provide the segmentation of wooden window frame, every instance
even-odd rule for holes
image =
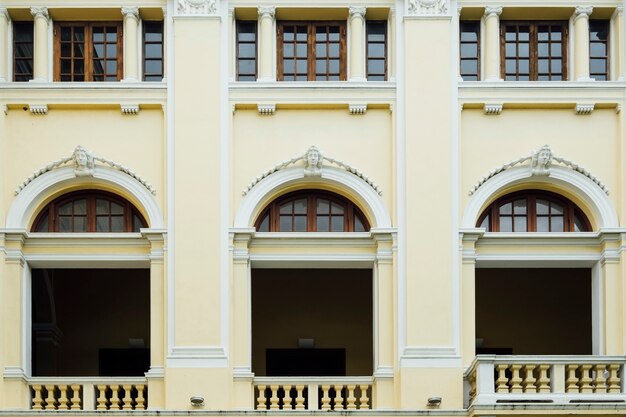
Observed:
[[[112,82],[107,80],[99,81],[93,81],[93,40],[92,31],[93,27],[108,26],[115,26],[117,29],[116,55],[117,69],[116,75],[119,82],[123,77],[123,25],[121,21],[101,21],[85,22],[63,21],[54,23],[54,52],[54,81],[61,81],[61,28],[66,27],[84,27],[84,43],[85,47],[84,58],[84,81],[64,81],[67,82]],[[74,76],[72,71],[72,77]]]
[[[564,232],[574,232],[576,218],[580,219],[584,226],[583,232],[592,231],[591,225],[585,214],[573,202],[566,198],[557,194],[540,190],[525,190],[508,194],[496,200],[486,209],[482,213],[477,223],[477,227],[481,227],[481,225],[487,216],[489,216],[488,232],[500,232],[499,210],[502,205],[521,199],[526,199],[526,232],[536,233],[537,222],[536,205],[536,200],[541,199],[556,203],[563,206],[564,210],[563,220],[564,228]],[[556,232],[541,232],[544,233],[558,233]],[[509,233],[517,233],[515,232],[506,232]]]
[[[14,82],[27,82],[34,78],[34,22],[30,21],[17,21],[13,23],[13,28],[12,51],[13,72],[12,77]],[[16,45],[21,44],[26,44],[29,42],[18,42],[15,35],[18,26],[24,26],[29,25],[31,29],[33,38],[31,47],[32,53],[30,57],[17,57],[16,52],[17,48]],[[17,61],[27,61],[30,60],[32,72],[30,74],[22,73],[20,72],[18,75],[17,68]],[[18,80],[15,78],[19,75],[20,76],[31,76],[26,80]]]
[[[459,23],[460,25],[469,23],[477,25],[477,38],[476,42],[472,41],[462,41],[462,34],[463,32],[459,26],[459,72],[461,77],[463,77],[462,66],[463,61],[476,60],[477,62],[477,72],[473,74],[466,73],[466,75],[471,76],[476,76],[476,80],[469,80],[472,81],[481,81],[481,30],[480,21],[470,20],[461,20]],[[472,44],[476,43],[477,49],[477,54],[475,58],[463,57],[462,54],[462,44]]]
[[[151,76],[156,76],[161,75],[162,80],[164,76],[164,60],[165,62],[164,49],[165,37],[164,23],[163,21],[155,20],[143,20],[142,23],[142,80],[148,82],[159,82],[155,80],[146,81],[146,75]],[[146,62],[158,60],[157,58],[147,58],[145,53],[147,44],[160,44],[161,48],[161,68],[160,73],[154,73],[146,74]],[[161,23],[161,42],[151,41],[146,41],[146,29],[145,31],[146,24],[153,24],[156,23]]]
[[[345,21],[323,21],[281,21],[277,22],[277,79],[284,82],[284,65],[283,58],[284,36],[284,26],[307,26],[307,81],[327,81],[325,80],[316,80],[316,57],[315,53],[316,37],[316,32],[315,28],[318,26],[334,26],[339,27],[340,49],[340,69],[339,81],[347,81],[347,26]]]
[[[595,75],[604,75],[606,79],[598,81],[610,81],[610,67],[611,63],[610,59],[611,37],[611,25],[609,20],[599,19],[595,20],[590,20],[589,25],[590,34],[589,39],[589,55],[590,61],[589,66],[590,78],[594,78]],[[607,37],[606,41],[596,41],[591,39],[591,25],[595,23],[602,23],[606,25],[607,33]],[[606,73],[593,73],[591,70],[591,60],[595,58],[606,59]],[[595,57],[591,55],[591,46],[595,43],[606,43],[606,57]],[[623,50],[622,53],[626,53]]]
[[[383,76],[384,78],[383,82],[388,80],[388,61],[389,57],[388,48],[388,22],[384,20],[367,20],[366,23],[366,77],[369,81],[370,77],[369,64],[370,59],[376,60],[384,60],[384,72]],[[377,44],[384,43],[384,58],[373,57],[375,58],[370,58],[369,53],[369,49],[370,41],[369,38],[370,24],[382,24],[384,27],[384,42],[371,42],[373,44]],[[372,74],[372,76],[378,76],[381,74]]]
[[[561,26],[562,29],[561,34],[562,38],[561,53],[562,65],[561,80],[554,81],[567,81],[569,70],[568,66],[569,44],[569,22],[560,20],[556,21],[548,20],[544,21],[541,20],[537,21],[500,21],[500,70],[501,78],[506,81],[506,28],[510,26],[529,25],[529,81],[538,81],[538,43],[539,45],[537,26],[544,25],[548,25]],[[510,81],[520,81],[518,80],[507,80]],[[553,81],[551,80],[540,80],[543,81]]]
[[[235,43],[236,67],[236,73],[237,81],[240,81],[240,73],[239,68],[240,60],[253,60],[249,58],[240,58],[239,53],[239,46],[240,42],[239,35],[240,31],[239,28],[241,22],[250,23],[254,23],[255,31],[254,30],[255,36],[254,44],[255,46],[255,58],[254,56],[255,68],[254,74],[255,82],[258,78],[258,67],[259,55],[258,50],[259,46],[258,44],[259,26],[257,21],[243,20],[237,20],[236,24]],[[253,42],[248,41],[240,43],[250,44]],[[250,82],[253,80],[241,80],[246,82]]]
[[[146,220],[133,204],[121,197],[115,194],[98,190],[82,190],[62,195],[51,202],[38,214],[31,228],[31,232],[36,232],[41,221],[47,217],[48,221],[48,233],[59,233],[59,207],[70,202],[81,199],[87,199],[86,214],[86,232],[75,232],[78,233],[128,233],[134,232],[133,227],[134,217],[137,216],[142,224],[142,227],[148,227]],[[97,232],[96,221],[96,199],[100,198],[120,204],[124,209],[124,232]],[[76,233],[74,232],[61,232],[64,233]]]
[[[263,210],[255,223],[255,227],[258,231],[265,218],[269,216],[269,232],[280,232],[280,206],[293,201],[305,198],[307,199],[307,228],[306,232],[317,232],[317,207],[316,203],[318,198],[325,199],[343,206],[344,210],[344,228],[343,232],[353,232],[355,227],[355,217],[359,217],[363,225],[365,231],[369,231],[370,227],[369,223],[359,208],[349,200],[339,195],[330,192],[318,190],[302,190],[287,194],[278,198],[273,201]],[[285,231],[284,233],[298,233]],[[319,232],[322,233],[331,233],[329,232]]]

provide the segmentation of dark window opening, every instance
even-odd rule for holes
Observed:
[[[257,21],[237,21],[237,44],[236,48],[237,76],[237,80],[242,81],[255,81],[257,78]]]
[[[480,81],[480,21],[460,21],[460,75],[464,81]]]
[[[25,82],[33,79],[33,59],[34,41],[33,22],[13,22],[13,80],[17,82]]]
[[[610,30],[609,21],[599,20],[593,20],[589,22],[590,73],[590,77],[600,81],[604,81],[609,80],[609,32]]]
[[[163,21],[143,21],[143,81],[162,81],[164,74],[163,43],[164,45],[163,34]]]
[[[385,81],[387,78],[387,22],[383,21],[367,21],[367,79],[370,81]]]

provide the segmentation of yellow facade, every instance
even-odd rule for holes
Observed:
[[[246,0],[49,0],[44,4],[18,0],[0,1],[0,416],[128,411],[149,415],[173,415],[179,412],[249,414],[348,413],[451,416],[614,415],[626,413],[626,253],[626,121],[626,38],[623,0],[584,2],[426,0],[304,3],[288,0],[253,2]]]

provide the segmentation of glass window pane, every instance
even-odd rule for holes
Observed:
[[[49,226],[49,217],[50,216],[46,215],[40,219],[36,229],[36,232],[48,232]]]
[[[329,57],[334,58],[339,58],[340,56],[340,45],[338,44],[333,44],[329,45]]]
[[[259,232],[269,232],[269,215],[266,215],[261,222],[258,229]]]
[[[385,70],[385,60],[368,60],[368,73],[373,74],[384,74]],[[464,63],[470,63],[464,67],[471,69],[466,72],[474,72],[470,70],[475,67],[475,61],[473,66],[471,61],[462,61],[462,69]]]
[[[502,214],[512,214],[512,203],[508,202],[510,203],[503,204],[500,208],[499,213]]]
[[[284,232],[288,232],[292,231],[292,217],[290,216],[280,216],[280,218],[279,231]]]
[[[162,68],[162,60],[151,60],[145,62],[145,72],[149,74],[161,74]],[[255,61],[239,61],[239,69],[240,73],[254,73],[255,65]]]
[[[515,216],[514,219],[514,231],[517,232],[526,232],[527,230],[527,220],[525,216]]]
[[[106,73],[109,74],[116,74],[117,70],[117,61],[113,60],[113,61],[108,60],[107,62],[106,60]]]
[[[307,61],[305,60],[297,60],[296,65],[296,72],[299,74],[306,74],[307,72]]]
[[[551,62],[551,72],[554,73],[561,73],[562,69],[561,64],[561,60],[554,60],[554,58]]]
[[[562,215],[563,213],[563,206],[553,202],[552,204],[551,202],[551,214],[554,215]]]
[[[289,202],[282,205],[281,205],[279,210],[280,214],[291,214],[293,209],[293,203],[291,202]]]
[[[96,232],[109,232],[110,230],[109,221],[109,217],[107,216],[98,216],[96,219]]]
[[[100,58],[104,57],[104,45],[102,44],[95,44],[93,48],[93,57],[96,58]]]
[[[67,42],[71,40],[71,28],[69,27],[61,27],[60,33],[61,41],[63,42]]]
[[[116,42],[117,40],[117,28],[115,27],[107,27],[106,30],[106,39],[107,43],[112,42]]]
[[[317,200],[317,211],[318,215],[321,214],[326,214],[330,213],[330,205],[328,200],[319,198]]]
[[[549,214],[549,202],[545,200],[541,199],[537,199],[536,202],[536,213],[540,215],[545,215]]]
[[[116,215],[123,215],[124,213],[124,207],[121,205],[114,202],[111,202],[111,214]]]
[[[368,57],[377,57],[384,58],[385,54],[385,44],[369,44],[367,48]],[[477,45],[471,45],[463,44],[462,47],[462,57],[463,55],[463,50],[470,54],[474,51],[477,51]],[[475,52],[474,55],[469,55],[474,57]]]
[[[73,31],[73,41],[78,42],[84,42],[84,28],[82,27],[75,27],[71,28]]]
[[[604,59],[590,59],[590,72],[593,74],[601,73],[605,73],[606,71],[606,60]]]
[[[299,232],[306,232],[307,230],[307,217],[305,216],[296,216],[294,219],[295,226],[294,231]]]
[[[516,215],[519,214],[526,214],[526,209],[527,205],[526,203],[526,199],[521,199],[519,200],[515,200],[514,203],[514,212]]]
[[[500,217],[499,221],[500,231],[501,232],[512,232],[512,218],[510,217]]]
[[[564,230],[563,217],[559,216],[557,216],[551,218],[551,232],[563,232]]]
[[[541,216],[543,217],[537,217],[536,222],[537,232],[548,232],[549,230],[549,217],[545,217]]]
[[[104,28],[102,27],[93,27],[92,32],[92,38],[94,42],[104,42]]]
[[[360,218],[359,216],[355,215],[354,220],[355,228],[354,226],[354,231],[357,232],[363,232],[365,231],[365,227],[363,222]]]
[[[109,202],[108,200],[100,199],[96,199],[96,214],[99,215],[105,214],[109,214]]]
[[[551,56],[554,57],[561,57],[562,51],[562,44],[560,43],[552,43],[551,46]]]
[[[256,56],[256,44],[238,44],[238,51],[239,57],[252,58]],[[160,47],[158,48],[152,48],[152,56],[160,57]],[[153,47],[158,45],[147,45]],[[156,55],[158,51],[158,55]]]
[[[78,199],[80,200],[75,200],[73,206],[75,215],[85,215],[86,213],[86,206],[87,204],[85,199]]]
[[[543,57],[547,57],[549,52],[549,44],[547,43],[540,43],[539,45],[538,43],[538,48],[537,53],[538,51],[538,56]]]
[[[519,72],[523,74],[529,73],[530,69],[529,62],[530,61],[525,59],[523,60],[519,60],[518,62],[519,68]]]
[[[549,60],[547,59],[541,59],[539,60],[538,61],[538,72],[544,74],[549,72]]]
[[[577,215],[575,215],[574,220],[574,231],[579,232],[584,231],[586,230],[586,226],[584,221]]]
[[[58,210],[60,215],[71,215],[72,213],[72,203],[70,202],[59,206]]]
[[[522,43],[518,45],[518,56],[522,58],[528,58],[530,55],[530,48],[529,44],[523,43]]]
[[[334,214],[342,214],[344,213],[344,209],[343,205],[338,204],[333,202],[332,204],[331,202],[331,213]]]
[[[478,227],[487,229],[487,231],[490,231],[490,215],[487,215],[483,220],[480,225],[480,226]]]
[[[593,57],[603,57],[607,55],[607,45],[603,43],[591,43],[590,46],[590,55]]]
[[[339,73],[339,67],[340,63],[339,60],[331,60],[329,63],[329,72],[332,73]]]
[[[508,74],[512,74],[516,73],[516,64],[517,64],[516,60],[511,59],[507,59],[506,62],[506,71]]]
[[[306,214],[307,212],[307,199],[300,199],[295,201],[294,202],[294,213],[299,214]]]
[[[71,217],[67,217],[63,216],[59,218],[59,232],[71,232]]]
[[[326,232],[330,231],[330,227],[329,218],[328,216],[317,216],[317,231],[320,232]]]
[[[316,43],[316,57],[319,58],[323,58],[327,56],[327,45],[324,43],[320,44],[319,42],[317,45]]]
[[[124,220],[123,216],[114,216],[112,217],[111,218],[111,232],[123,232],[124,228]]]
[[[74,224],[74,228],[73,231],[76,232],[86,232],[86,218],[81,216],[79,217],[74,217],[73,220]]]
[[[289,57],[293,57],[294,55],[294,45],[290,43],[284,43],[283,46],[283,56],[287,58]]]
[[[336,232],[343,232],[344,230],[344,217],[342,216],[332,216],[332,224],[331,231]]]

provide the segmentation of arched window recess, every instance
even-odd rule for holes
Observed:
[[[350,201],[336,194],[318,190],[301,190],[280,197],[269,204],[262,212],[255,224],[257,231],[262,232],[364,232],[369,231],[369,224],[360,210]]]
[[[102,233],[113,232],[139,232],[141,228],[147,227],[147,222],[135,207],[128,201],[114,194],[97,190],[85,190],[62,195],[48,204],[39,214],[33,224],[31,232],[50,232],[71,233],[94,232]]]
[[[477,223],[477,227],[485,228],[489,232],[585,232],[591,230],[590,223],[582,211],[570,200],[551,192],[536,190],[528,190],[520,192],[512,193],[500,198],[493,203],[482,213]]]

